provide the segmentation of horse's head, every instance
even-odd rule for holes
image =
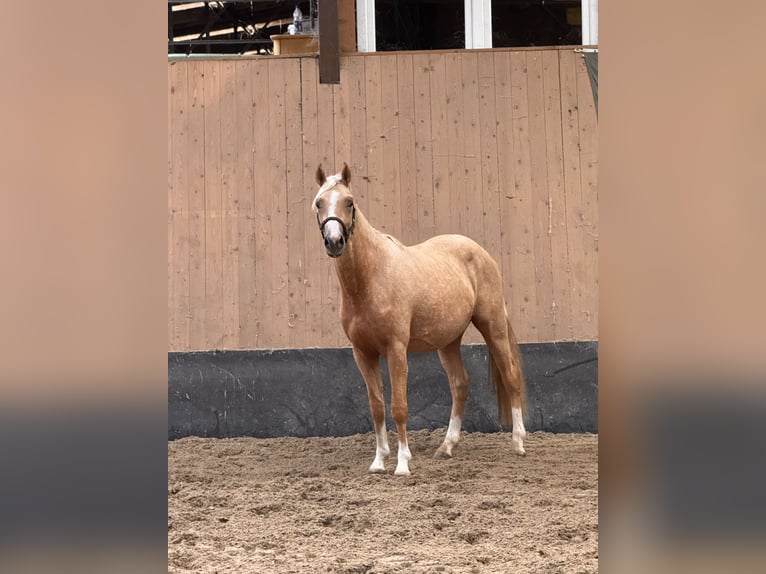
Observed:
[[[327,254],[332,257],[339,257],[343,252],[354,230],[356,214],[353,195],[348,187],[351,175],[348,167],[345,163],[341,173],[326,177],[321,165],[317,166],[316,181],[320,187],[314,199],[312,208],[316,215],[322,237]]]

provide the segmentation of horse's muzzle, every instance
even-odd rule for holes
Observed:
[[[339,257],[342,253],[346,245],[346,241],[343,235],[341,235],[336,238],[326,237],[324,239],[324,243],[327,254],[331,257],[335,258]]]
[[[327,254],[331,257],[336,258],[341,255],[354,229],[355,223],[355,208],[352,212],[352,223],[348,228],[343,220],[335,216],[329,216],[319,223],[319,216],[317,216],[320,232],[322,236]]]

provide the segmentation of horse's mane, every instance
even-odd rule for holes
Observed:
[[[405,246],[401,241],[394,237],[388,234],[383,234],[383,236],[393,242],[397,247],[401,248],[405,248]]]

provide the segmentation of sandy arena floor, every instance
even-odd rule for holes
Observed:
[[[510,433],[464,433],[452,460],[434,460],[431,456],[443,439],[445,430],[409,432],[412,477],[394,477],[396,435],[388,434],[392,450],[385,476],[365,473],[374,456],[374,434],[338,438],[220,439],[186,438],[168,443],[168,572],[173,573],[376,573],[589,573],[598,571],[597,435],[528,434],[525,458],[511,454]]]

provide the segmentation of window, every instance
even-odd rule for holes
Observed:
[[[465,47],[465,0],[445,0],[438,2],[428,1],[376,0],[375,5],[376,39],[376,51],[449,49]]]
[[[378,51],[564,45],[597,44],[597,0],[357,0],[357,43],[359,51]]]

